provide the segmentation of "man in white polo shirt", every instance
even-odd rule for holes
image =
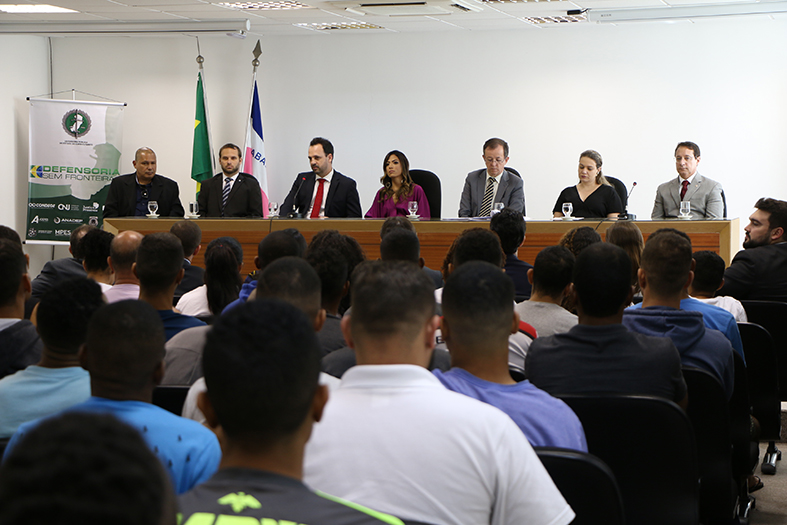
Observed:
[[[315,489],[406,519],[437,525],[482,524],[567,524],[575,517],[520,430],[510,418],[496,408],[447,390],[427,369],[439,320],[434,314],[433,283],[412,263],[375,261],[363,263],[355,271],[352,284],[353,316],[343,318],[342,329],[349,346],[355,349],[358,364],[344,374],[341,385],[333,394],[305,452],[305,482]]]

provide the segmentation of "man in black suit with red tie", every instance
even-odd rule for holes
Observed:
[[[330,141],[320,137],[316,137],[310,143],[308,156],[312,172],[300,173],[281,207],[280,212],[282,216],[287,216],[294,211],[304,218],[318,218],[329,217],[333,218],[354,217],[361,218],[361,208],[355,181],[334,170],[332,164],[334,149]]]
[[[258,181],[254,176],[239,172],[242,156],[240,148],[236,144],[228,143],[221,147],[219,154],[221,168],[223,172],[202,183],[198,199],[199,213],[201,217],[263,217],[261,190]]]

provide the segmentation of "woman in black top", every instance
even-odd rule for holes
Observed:
[[[553,217],[563,217],[562,207],[563,203],[570,202],[573,207],[572,216],[586,218],[607,218],[616,219],[623,210],[620,198],[615,190],[604,177],[601,171],[602,159],[599,153],[593,150],[587,150],[580,155],[578,171],[579,183],[563,190],[559,196],[553,210]]]

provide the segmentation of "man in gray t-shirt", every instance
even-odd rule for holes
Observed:
[[[529,280],[533,287],[530,299],[517,304],[515,309],[521,320],[529,324],[535,328],[539,337],[543,337],[569,331],[577,322],[577,316],[564,309],[561,305],[564,298],[570,291],[571,279],[575,258],[573,254],[566,248],[562,246],[552,246],[544,249],[537,255],[534,266],[527,274]]]

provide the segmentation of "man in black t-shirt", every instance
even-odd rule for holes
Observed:
[[[306,315],[296,307],[278,300],[259,299],[241,305],[219,318],[207,338],[204,350],[203,363],[207,392],[201,393],[197,403],[211,428],[219,428],[223,437],[224,449],[219,471],[208,481],[179,498],[183,525],[217,523],[221,518],[251,517],[264,522],[276,520],[313,525],[345,525],[402,524],[401,520],[312,490],[302,483],[303,453],[314,423],[320,420],[328,395],[326,387],[318,384],[320,364],[320,344]],[[319,310],[319,293],[315,305]]]

